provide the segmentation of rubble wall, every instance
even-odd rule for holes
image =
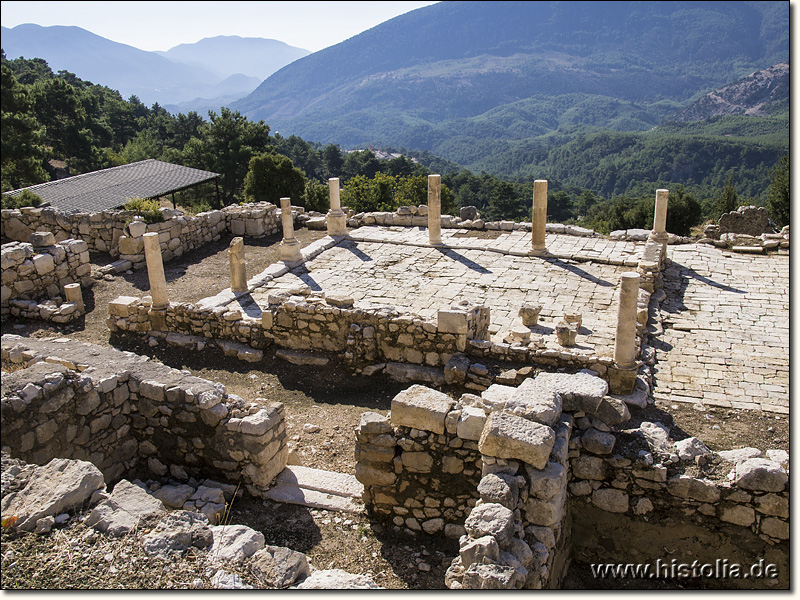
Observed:
[[[218,240],[226,233],[239,236],[259,237],[276,233],[281,227],[279,209],[271,203],[262,202],[232,206],[188,216],[177,210],[162,209],[163,221],[149,224],[137,219],[137,213],[133,211],[114,210],[97,213],[65,213],[50,207],[35,208],[7,209],[2,210],[2,237],[17,241],[27,241],[33,232],[46,231],[53,233],[57,241],[73,238],[84,240],[91,251],[106,253],[114,258],[129,261],[134,268],[146,266],[142,236],[146,233],[158,233],[163,260],[168,261],[189,251]]]
[[[41,465],[56,457],[88,460],[98,467],[109,482],[124,477],[169,475],[181,481],[211,477],[246,487],[253,495],[261,495],[286,464],[287,451],[283,404],[252,403],[227,393],[223,385],[189,375],[143,357],[68,340],[46,341],[4,335],[2,339],[2,359],[26,367],[2,376],[2,421],[3,443],[15,457]]]
[[[63,323],[81,315],[75,303],[63,303],[65,285],[76,283],[86,286],[91,284],[88,245],[83,240],[67,239],[56,243],[52,236],[37,234],[31,238],[42,243],[13,242],[2,245],[2,300],[0,307],[3,317],[8,315],[47,320]],[[53,300],[45,305],[43,300]]]

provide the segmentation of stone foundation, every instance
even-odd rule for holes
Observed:
[[[47,320],[62,324],[82,315],[83,307],[73,302],[65,301],[66,293],[63,287],[77,283],[87,287],[93,283],[90,274],[88,245],[82,240],[67,239],[57,243],[52,234],[41,232],[30,235],[32,243],[20,242],[7,243],[2,246],[2,302],[0,306],[3,317],[10,316]]]
[[[63,339],[47,341],[4,335],[2,339],[2,359],[26,368],[2,375],[2,418],[3,446],[15,457],[41,465],[57,457],[91,461],[109,482],[125,478],[171,477],[179,481],[209,477],[233,484],[239,484],[253,495],[261,496],[286,464],[287,454],[283,404],[253,403],[226,392],[225,387],[132,354]]]

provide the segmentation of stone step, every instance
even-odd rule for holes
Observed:
[[[364,487],[353,475],[300,466],[292,465],[286,467],[278,476],[276,480],[278,484],[292,484],[302,488],[345,497],[360,499],[364,491]]]
[[[306,506],[312,508],[342,512],[361,513],[365,510],[364,505],[353,498],[302,488],[290,483],[278,483],[267,492],[267,497],[273,501]]]

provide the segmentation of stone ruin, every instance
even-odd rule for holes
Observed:
[[[440,229],[460,223],[440,216],[437,178],[432,177],[426,210],[348,217],[338,203],[338,181],[331,181],[331,209],[326,220],[330,236],[301,250],[293,234],[294,212],[287,198],[281,202],[281,261],[248,280],[240,237],[231,243],[231,288],[194,305],[169,300],[163,273],[165,235],[156,231],[126,231],[142,242],[136,263],[148,266],[150,296],[118,298],[109,305],[109,329],[123,335],[136,335],[197,351],[213,347],[245,361],[259,362],[268,348],[303,365],[333,354],[360,374],[384,373],[416,384],[394,397],[389,415],[365,412],[357,429],[355,476],[363,486],[361,499],[372,517],[399,532],[459,539],[459,555],[447,571],[446,585],[453,589],[553,589],[561,587],[572,554],[600,562],[631,562],[631,555],[652,560],[660,556],[650,541],[678,523],[682,547],[711,562],[713,549],[724,547],[742,564],[763,556],[779,566],[780,586],[788,582],[788,456],[773,450],[764,459],[757,450],[715,455],[695,437],[671,442],[669,429],[656,422],[625,430],[631,408],[652,404],[653,350],[648,344],[648,316],[657,309],[667,243],[674,242],[665,231],[667,191],[657,191],[655,225],[634,258],[622,261],[612,347],[574,347],[585,315],[565,312],[554,330],[557,343],[534,336],[543,307],[524,303],[518,313],[524,325],[501,339],[492,331],[490,307],[467,300],[439,310],[431,321],[390,307],[362,308],[347,294],[315,291],[309,287],[269,288],[346,239],[371,239],[368,233],[345,228],[363,223],[427,225],[427,238],[412,245],[459,249]],[[198,540],[207,545],[218,542],[202,528],[213,524],[238,485],[252,495],[269,497],[287,463],[283,407],[260,400],[251,404],[214,384],[130,354],[61,340],[42,341],[3,336],[3,358],[27,368],[3,376],[3,446],[18,460],[41,464],[67,457],[95,465],[94,487],[79,500],[97,507],[93,522],[101,528],[126,527],[105,516],[112,494],[142,494],[141,478],[168,476],[187,485],[149,490],[158,517],[163,506],[193,511],[180,518],[188,528],[199,526]],[[546,182],[536,181],[531,228],[497,224],[497,231],[530,231],[530,245],[514,257],[559,258],[546,243]],[[47,528],[53,509],[23,514],[18,529]],[[505,374],[489,373],[485,361],[522,363],[547,369],[536,376],[530,366]],[[728,481],[706,479],[702,466],[713,460],[729,466]],[[296,556],[279,588],[310,574]],[[433,388],[447,384],[470,390],[456,399]],[[616,527],[635,532],[624,544],[611,543]],[[476,214],[467,213],[467,228],[488,228]],[[102,481],[137,481],[102,493]],[[584,260],[614,264],[615,259],[593,254]],[[249,301],[261,288],[271,289],[260,303]],[[636,240],[636,232],[619,232],[615,239]],[[375,587],[352,579],[344,587]],[[270,557],[286,550],[262,546]]]

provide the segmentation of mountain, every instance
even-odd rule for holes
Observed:
[[[74,26],[44,26],[26,24],[10,28],[2,28],[2,47],[9,59],[20,58],[43,58],[54,71],[67,70],[84,80],[118,90],[126,98],[134,94],[148,106],[156,102],[163,106],[187,106],[192,111],[204,105],[216,109],[252,92],[263,79],[258,74],[280,67],[308,52],[273,40],[227,36],[206,39],[194,44],[179,45],[165,53],[149,52],[115,42]]]
[[[671,120],[677,122],[692,122],[708,120],[714,117],[732,115],[766,116],[781,109],[788,109],[790,88],[789,63],[782,63],[769,68],[755,72],[734,83],[710,92],[683,110]]]
[[[705,93],[759,69],[789,60],[789,2],[605,2],[443,2],[402,15],[341,43],[295,61],[269,77],[252,94],[231,105],[253,119],[264,119],[274,131],[347,147],[392,145],[428,151],[470,168],[512,144],[536,147],[553,143],[559,131],[582,127],[611,128],[621,131],[648,131]]]
[[[290,46],[277,40],[260,38],[245,38],[237,36],[218,36],[210,38],[205,38],[195,43],[178,45],[165,52],[156,52],[174,62],[198,66],[214,72],[222,78],[237,74],[241,74],[258,79],[259,83],[284,66],[311,53],[307,50]]]

